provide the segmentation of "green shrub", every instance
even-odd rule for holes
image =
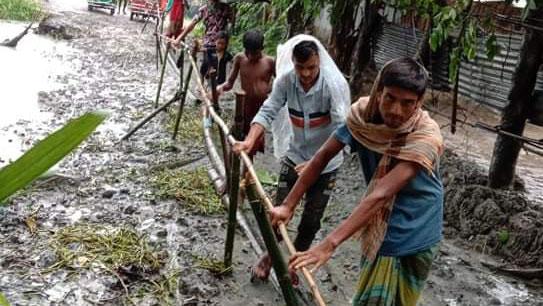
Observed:
[[[40,3],[36,0],[0,0],[0,19],[19,20],[21,21],[36,20],[39,16],[41,12],[41,7]]]

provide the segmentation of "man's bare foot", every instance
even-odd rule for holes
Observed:
[[[293,287],[297,288],[298,287],[300,282],[299,279],[298,275],[297,275],[296,271],[292,270],[289,270],[289,273]]]
[[[265,281],[268,279],[272,265],[271,259],[269,255],[267,254],[266,254],[261,257],[256,265],[252,267],[251,272],[251,282],[252,282],[258,279],[259,280]]]
[[[252,267],[251,272],[251,282],[254,282],[256,280],[267,281],[269,277],[272,266],[271,258],[267,253],[261,257],[256,265]],[[291,278],[292,285],[296,288],[299,284],[299,278],[295,270],[288,270]]]

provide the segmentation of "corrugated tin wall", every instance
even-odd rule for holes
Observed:
[[[373,55],[378,69],[379,69],[388,61],[395,58],[403,56],[414,56],[423,37],[423,33],[417,29],[407,28],[390,23],[384,23],[381,28],[381,32],[376,41]],[[444,55],[441,59],[436,56],[431,59],[432,66],[429,72],[432,80],[432,87],[438,89],[445,89],[449,87],[448,78],[448,57]]]
[[[502,109],[506,105],[515,67],[517,63],[522,43],[522,36],[517,34],[509,35],[497,34],[498,43],[502,46],[501,53],[491,61],[486,58],[484,40],[481,40],[475,60],[468,62],[462,61],[460,72],[459,93],[463,96],[498,109]],[[401,56],[413,56],[422,37],[422,33],[417,30],[413,34],[413,28],[406,28],[395,24],[385,23],[382,28],[382,32],[377,39],[374,51],[374,56],[377,67],[381,68],[386,61]],[[442,88],[448,85],[452,87],[448,82],[448,59],[434,59],[432,63],[439,66],[432,69],[435,76],[433,83],[433,88]],[[539,71],[536,88],[543,91],[543,71]]]

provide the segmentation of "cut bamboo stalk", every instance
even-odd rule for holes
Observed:
[[[203,126],[204,140],[208,149],[209,158],[213,167],[218,170],[219,174],[226,179],[226,174],[225,169],[219,154],[213,142],[211,132],[211,126],[209,126],[210,118],[206,108],[203,106]]]
[[[177,137],[180,121],[182,117],[184,107],[188,91],[188,87],[190,83],[190,80],[192,75],[193,69],[192,65],[190,65],[188,69],[188,71],[187,76],[183,85],[184,85],[178,111],[173,134],[172,139],[174,139]],[[183,70],[181,67],[181,71]]]
[[[220,156],[216,147],[212,140],[210,126],[204,126],[204,135],[209,159],[212,161],[211,166],[208,171],[208,174],[218,195],[222,193],[221,200],[226,209],[230,208],[228,195],[224,194],[222,191],[226,183],[226,180],[224,170]],[[240,226],[245,234],[256,254],[259,257],[263,255],[264,251],[253,233],[253,231],[249,226],[247,221],[242,212],[238,210],[236,213],[237,222]],[[281,289],[275,273],[271,273],[271,282],[277,291],[281,291]],[[203,120],[209,120],[207,112],[205,107],[202,108]],[[221,179],[216,179],[218,175]]]
[[[230,197],[229,199],[230,205],[228,211],[229,215],[225,247],[224,261],[225,267],[230,267],[232,262],[232,255],[233,251],[236,225],[236,214],[238,207],[238,202],[240,175],[240,159],[231,152],[230,155],[231,166],[230,171],[229,190],[228,192]],[[240,139],[243,127],[243,107],[245,100],[245,94],[240,92],[236,93],[236,98],[234,122],[232,133],[235,138]]]
[[[165,109],[175,102],[179,100],[181,97],[179,92],[177,92],[175,96],[167,102],[163,104],[163,105],[156,109],[150,114],[138,122],[135,127],[134,127],[121,138],[121,140],[126,140],[130,137],[138,130],[149,121],[158,114]]]
[[[219,129],[219,133],[223,155],[224,164],[226,172],[227,183],[227,187],[229,190],[230,182],[230,176],[231,172],[230,170],[229,149],[227,143],[226,136],[229,132],[225,133],[223,129]],[[216,112],[220,113],[220,108],[218,99],[217,84],[216,80],[217,72],[216,70],[212,70],[209,74],[209,78],[211,87],[213,107]]]
[[[257,177],[256,172],[248,155],[246,152],[241,152],[240,156],[248,172],[250,177],[254,182],[256,192],[268,210],[272,209],[273,205],[270,198],[267,195]],[[230,131],[224,121],[216,113],[210,100],[204,94],[203,98],[206,109],[217,124],[223,131],[227,137],[228,142],[232,145],[236,142],[236,139],[230,135]],[[306,267],[302,268],[302,272],[309,285],[316,303],[320,306],[326,305],[314,280],[312,275]],[[279,223],[278,228],[279,226],[280,233],[287,246],[289,252],[292,256],[296,251],[288,234],[285,224]],[[197,84],[202,92],[205,92],[202,80],[198,77],[196,78]],[[193,56],[189,56],[190,61],[195,70],[197,67],[196,62]],[[182,43],[181,44],[186,48],[186,44]]]
[[[269,222],[264,208],[258,195],[254,182],[250,182],[245,188],[248,199],[256,219],[269,254],[271,258],[273,267],[278,279],[285,301],[288,306],[300,305],[296,296],[289,273],[288,268],[277,242],[273,228]]]
[[[159,104],[160,95],[162,87],[164,76],[167,64],[166,65],[167,61],[163,61],[162,64],[161,72],[158,86],[157,91],[155,102],[155,105],[154,103],[155,108],[158,108]],[[166,49],[165,53],[164,58],[167,58],[168,56],[169,51],[171,47],[171,43],[167,43]]]

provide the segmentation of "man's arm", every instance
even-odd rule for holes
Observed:
[[[276,77],[275,59],[273,57],[269,57],[270,62],[271,64],[273,77]]]
[[[234,57],[234,61],[232,69],[225,83],[221,84],[217,89],[220,95],[221,94],[230,90],[233,88],[235,81],[238,76],[239,71],[240,67],[240,61],[241,59],[239,54]]]
[[[271,222],[273,226],[278,226],[279,223],[287,223],[291,218],[296,207],[305,193],[318,179],[320,175],[331,159],[335,157],[343,148],[345,144],[337,140],[333,134],[323,145],[305,166],[298,178],[295,184],[281,205],[274,207],[274,209],[269,212],[270,214]]]
[[[252,149],[256,141],[263,135],[265,130],[269,130],[280,109],[285,105],[287,97],[286,88],[287,76],[285,78],[278,80],[274,84],[272,91],[270,95],[263,104],[254,118],[249,132],[245,140],[241,142],[238,142],[233,145],[233,152],[238,153],[244,151],[248,152]]]
[[[177,45],[194,29],[196,25],[200,20],[201,19],[197,16],[195,16],[183,30],[179,36],[174,40],[174,44]]]
[[[366,225],[372,216],[378,211],[415,177],[419,169],[419,165],[415,163],[406,161],[401,161],[396,164],[392,170],[376,183],[375,187],[370,194],[364,197],[348,218],[337,227],[320,243],[306,252],[297,253],[290,259],[289,268],[298,269],[308,265],[314,265],[313,271],[324,264],[330,258],[334,251],[340,244]]]

